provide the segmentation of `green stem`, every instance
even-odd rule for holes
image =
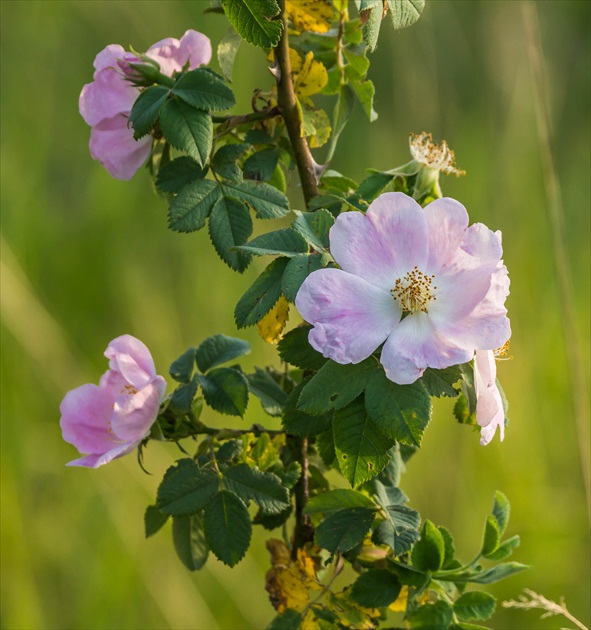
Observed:
[[[280,109],[276,106],[257,112],[253,112],[248,114],[219,116],[212,115],[211,118],[214,123],[226,123],[226,127],[229,129],[240,125],[267,119],[280,115]]]

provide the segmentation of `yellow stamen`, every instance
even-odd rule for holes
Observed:
[[[432,286],[435,275],[428,276],[421,272],[416,266],[402,278],[396,280],[394,288],[390,290],[394,300],[398,300],[401,308],[403,312],[412,313],[421,312],[428,313],[427,306],[431,300],[436,300],[436,296],[432,293],[437,289],[437,286]]]
[[[512,360],[514,356],[507,356],[509,350],[510,340],[507,340],[504,345],[494,350],[493,349],[493,354],[496,360],[500,361],[501,360]]]

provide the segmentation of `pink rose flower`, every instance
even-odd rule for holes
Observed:
[[[475,355],[474,364],[474,383],[476,398],[476,421],[481,427],[481,435],[480,444],[484,446],[491,442],[498,427],[500,432],[500,441],[504,440],[505,414],[502,399],[496,383],[496,362],[494,352],[490,350],[478,350]]]
[[[133,136],[133,130],[128,124],[128,117],[135,101],[139,95],[139,89],[126,80],[127,63],[140,61],[135,55],[127,52],[120,45],[109,45],[96,56],[94,63],[95,71],[92,82],[83,87],[79,101],[79,110],[85,121],[91,126],[90,151],[92,157],[100,162],[114,178],[128,180],[144,164],[151,152],[152,138],[148,136],[135,140]],[[169,38],[159,41],[149,48],[146,55],[160,64],[161,72],[169,76],[181,70],[188,63],[191,70],[209,62],[212,54],[210,40],[205,35],[189,29],[180,40]]]
[[[139,340],[129,335],[124,335],[112,340],[104,354],[109,360],[109,370],[101,377],[99,385],[85,384],[67,393],[60,406],[61,416],[60,424],[64,440],[74,445],[84,457],[72,461],[67,465],[97,468],[132,451],[148,434],[157,416],[166,387],[164,378],[156,374],[154,363],[148,348]]]
[[[331,253],[340,267],[315,271],[305,280],[296,297],[296,306],[306,321],[314,325],[309,335],[309,343],[325,356],[341,364],[358,363],[368,357],[383,343],[380,359],[388,378],[397,384],[409,384],[418,379],[427,367],[442,368],[470,361],[476,349],[495,349],[510,336],[510,326],[504,305],[509,283],[506,267],[502,263],[502,246],[499,236],[480,223],[468,226],[468,213],[459,202],[449,198],[438,199],[424,208],[403,193],[384,193],[372,203],[365,214],[354,211],[340,214],[329,234]]]

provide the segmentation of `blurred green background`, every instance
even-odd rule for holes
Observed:
[[[150,346],[160,373],[187,347],[216,332],[237,335],[232,316],[233,304],[261,268],[261,260],[240,277],[217,260],[205,232],[183,236],[166,230],[166,205],[154,195],[144,170],[130,182],[114,181],[87,153],[89,130],[77,112],[81,86],[91,80],[94,54],[115,41],[142,50],[165,36],[180,37],[188,27],[206,32],[216,47],[227,26],[224,17],[202,14],[207,2],[2,1],[2,629],[165,628],[263,628],[274,615],[263,588],[268,561],[263,532],[257,529],[251,553],[232,571],[212,558],[202,572],[190,575],[174,556],[169,527],[147,542],[143,537],[143,512],[177,449],[150,445],[144,462],[154,476],[144,475],[130,456],[97,471],[64,467],[77,454],[59,435],[59,403],[65,392],[85,382],[96,382],[107,366],[102,353],[110,339],[128,332]],[[575,327],[565,324],[552,246],[531,77],[520,1],[430,1],[418,25],[395,34],[386,23],[369,74],[376,84],[378,121],[370,125],[360,110],[354,114],[332,166],[359,181],[366,167],[389,169],[408,160],[408,133],[425,130],[449,141],[468,177],[443,179],[444,193],[463,201],[473,218],[504,232],[505,260],[511,275],[512,360],[498,365],[510,404],[510,423],[505,441],[480,448],[477,434],[453,421],[451,401],[437,401],[434,421],[402,484],[420,514],[453,530],[461,557],[470,558],[479,545],[482,525],[497,488],[506,493],[514,506],[508,533],[523,536],[516,558],[534,568],[490,588],[500,600],[515,597],[526,586],[557,600],[563,594],[572,612],[589,625],[589,545],[587,508],[573,400],[578,396],[585,410],[588,392],[571,386],[565,339],[578,349],[587,384],[589,359],[589,131],[590,3],[562,1],[537,2],[555,137],[554,158],[563,193],[565,241],[574,289]],[[253,88],[272,84],[262,52],[243,44],[234,72],[239,111],[246,111]],[[537,613],[500,609],[492,624],[496,629],[551,628],[570,625],[558,619],[540,621]],[[240,334],[256,344],[247,364],[276,361],[273,349],[258,343],[253,329]],[[301,202],[294,176],[289,189],[295,206]],[[256,407],[242,425],[259,419]]]

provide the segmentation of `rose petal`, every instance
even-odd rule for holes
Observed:
[[[389,293],[380,289],[356,276],[338,269],[325,269],[314,272],[305,280],[296,297],[296,306],[304,319],[315,326],[309,336],[310,344],[325,356],[339,363],[357,363],[368,357],[386,338],[397,325],[401,316],[400,308]]]
[[[175,72],[181,71],[185,64],[189,61],[189,69],[191,70],[201,65],[208,64],[211,58],[212,52],[210,39],[202,34],[193,30],[187,30],[180,40],[173,38],[168,38],[161,40],[150,47],[146,53],[147,56],[155,60],[160,64],[161,72],[170,76]]]
[[[134,450],[140,442],[128,444],[128,443],[116,446],[104,453],[100,454],[91,454],[81,458],[72,461],[66,464],[68,466],[80,466],[93,468],[95,469]]]
[[[135,101],[139,95],[139,91],[123,78],[120,70],[109,67],[95,73],[94,81],[84,86],[79,97],[79,111],[87,124],[94,126],[103,121],[122,114],[128,115]]]
[[[106,349],[104,354],[109,360],[109,367],[113,370],[119,371],[127,381],[137,389],[145,387],[156,375],[155,365],[152,357],[146,345],[138,339],[130,335],[123,335],[111,341]]]
[[[424,209],[429,229],[429,255],[425,272],[429,274],[436,274],[452,257],[460,245],[467,229],[469,220],[467,212],[464,206],[451,198],[441,198],[430,203]]]
[[[139,441],[147,435],[158,414],[160,403],[160,395],[157,386],[151,383],[139,391],[128,389],[116,398],[111,424],[112,431],[118,439],[128,441]]]

